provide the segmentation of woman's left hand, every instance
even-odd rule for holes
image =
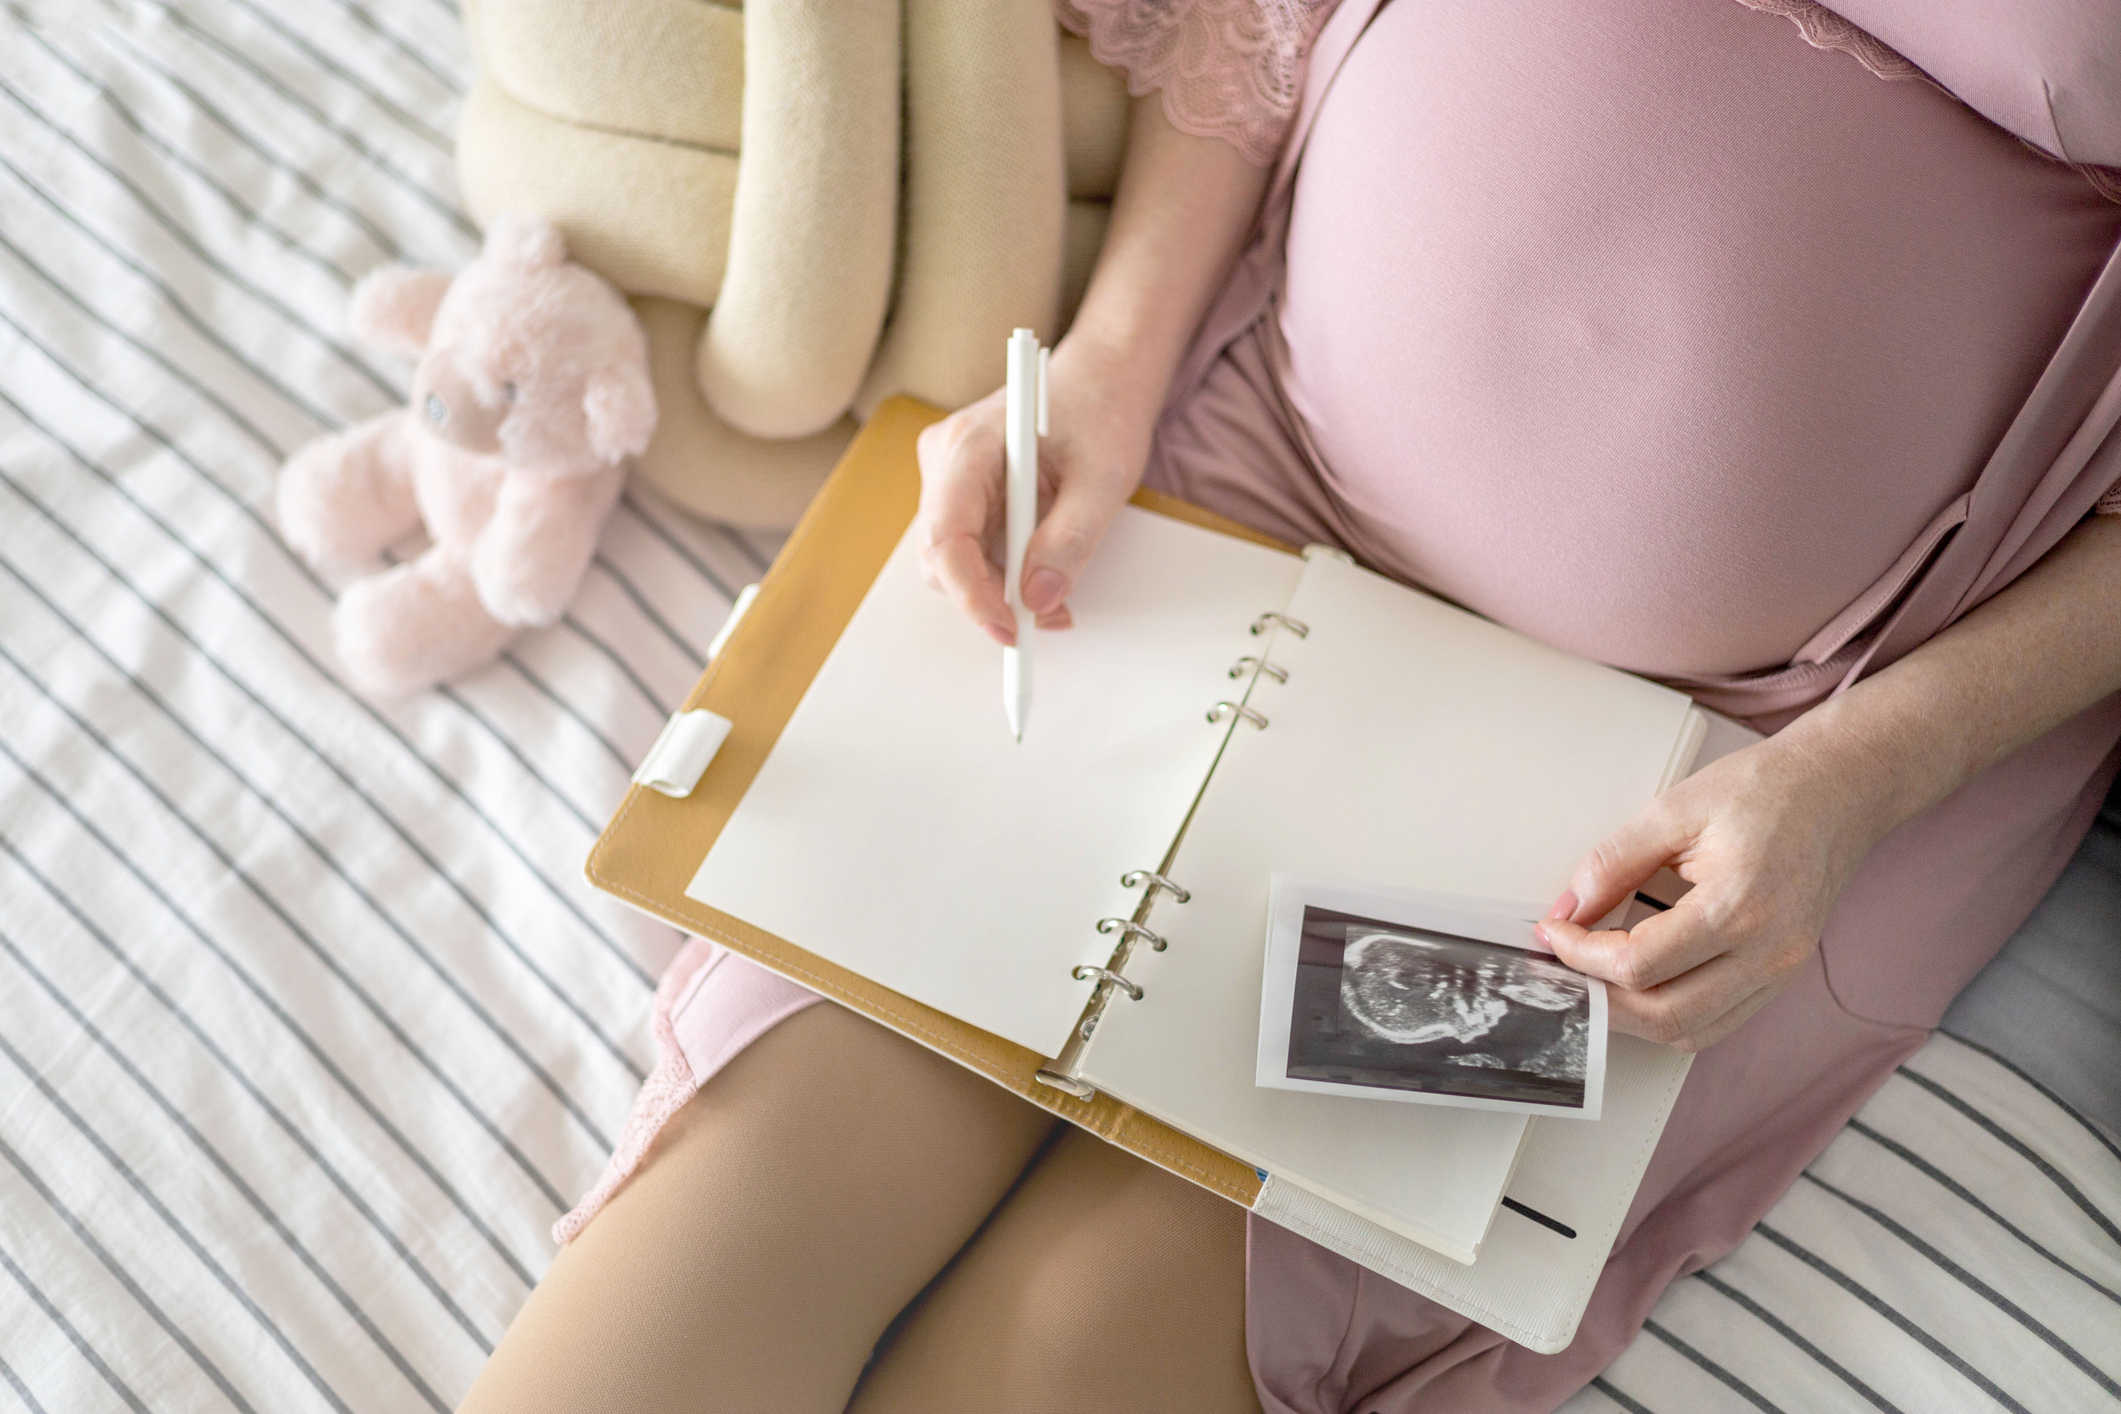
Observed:
[[[1878,763],[1854,760],[1800,725],[1717,761],[1670,789],[1584,858],[1539,932],[1564,963],[1607,982],[1612,1028],[1689,1052],[1719,1041],[1771,998],[1816,948],[1827,917],[1862,858],[1892,824],[1875,791],[1864,790],[1861,776]],[[1630,929],[1587,931],[1667,864],[1694,886],[1677,904]]]

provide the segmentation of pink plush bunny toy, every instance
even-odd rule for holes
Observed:
[[[517,629],[555,622],[579,586],[624,479],[624,458],[647,448],[657,417],[643,333],[624,299],[597,275],[567,259],[560,234],[541,217],[508,213],[493,221],[480,255],[457,276],[391,266],[367,275],[353,291],[349,322],[355,335],[389,352],[419,359],[410,404],[309,444],[289,460],[277,489],[278,520],[290,544],[312,564],[343,569],[366,563],[423,521],[433,545],[416,559],[351,584],[332,616],[338,654],[353,685],[380,698],[411,693],[492,659]]]

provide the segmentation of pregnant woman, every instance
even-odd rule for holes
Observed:
[[[1092,289],[1052,361],[1047,513],[1028,561],[1024,595],[1053,628],[1116,507],[1145,480],[1293,543],[1320,541],[1540,640],[1671,684],[1774,735],[1688,779],[1587,855],[1542,927],[1563,959],[1609,981],[1616,1027],[1699,1055],[1573,1346],[1542,1357],[1049,1117],[985,1081],[699,942],[682,954],[658,998],[659,1065],[606,1181],[561,1228],[571,1238],[467,1400],[469,1411],[1323,1411],[1550,1411],[1624,1349],[1667,1283],[1731,1250],[2024,918],[2072,851],[2113,775],[2121,729],[2121,520],[2095,514],[2121,472],[2121,185],[2077,161],[2121,161],[2121,94],[2078,76],[2121,71],[2112,0],[1848,0],[1880,38],[1805,0],[1343,0],[1079,0],[1062,11],[1139,94],[1120,196]],[[943,421],[923,438],[919,536],[933,581],[998,640],[1010,633],[994,551],[1001,459],[997,398]],[[1586,929],[1666,862],[1695,885],[1682,903],[1629,933]]]

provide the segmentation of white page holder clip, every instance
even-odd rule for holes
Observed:
[[[703,708],[678,712],[671,717],[633,775],[633,782],[675,799],[689,795],[733,728],[731,721]]]
[[[677,712],[670,718],[632,776],[633,782],[673,798],[684,798],[692,791],[732,729],[730,721],[704,709]],[[743,587],[705,654],[710,663],[718,656],[757,597],[760,586],[756,582]]]
[[[744,586],[738,593],[727,616],[707,648],[706,659],[711,663],[717,658],[732,636],[758,595],[760,588],[759,583],[751,583]]]

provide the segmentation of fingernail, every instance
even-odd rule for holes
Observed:
[[[1547,915],[1547,919],[1564,919],[1572,917],[1580,902],[1573,890],[1565,890],[1557,899]]]
[[[1542,923],[1535,923],[1534,932],[1540,942],[1550,949],[1554,946],[1552,938]]]
[[[1014,646],[1015,640],[1014,625],[1005,626],[987,621],[980,626],[1000,646],[1009,647]]]
[[[1068,587],[1067,577],[1050,568],[1038,568],[1024,582],[1023,595],[1025,606],[1035,613],[1043,613],[1058,605],[1065,595]]]

